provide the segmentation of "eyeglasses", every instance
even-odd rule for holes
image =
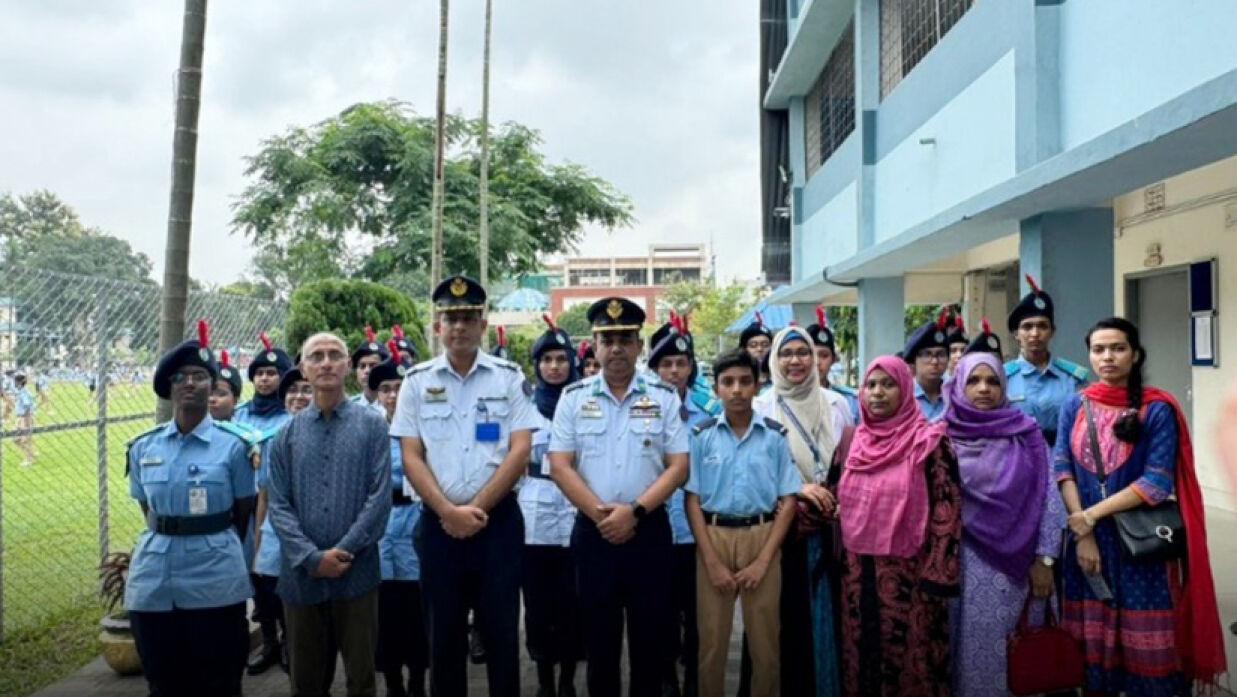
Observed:
[[[949,358],[949,354],[947,352],[940,350],[934,351],[923,351],[918,354],[918,358],[921,358],[929,362],[947,362]]]
[[[313,389],[312,385],[305,383],[307,384],[298,384],[291,387],[287,390],[287,394],[299,396],[313,396]]]
[[[801,349],[797,350],[787,350],[779,351],[777,355],[780,360],[788,360],[798,359],[804,361],[813,359],[814,355],[813,351],[809,349]]]
[[[347,354],[337,350],[329,351],[316,351],[305,356],[303,360],[308,364],[319,365],[328,362],[340,362],[348,358]]]
[[[205,384],[211,381],[210,373],[204,372],[178,372],[173,374],[170,378],[171,383],[175,385],[179,385],[186,382],[190,382],[194,384]]]

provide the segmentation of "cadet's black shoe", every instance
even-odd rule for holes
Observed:
[[[260,675],[273,666],[281,662],[282,652],[279,644],[274,644],[264,643],[251,657],[247,664],[247,673],[252,676]]]
[[[486,663],[486,654],[484,645],[479,632],[475,627],[471,627],[469,634],[469,649],[470,659],[473,664],[480,665]]]

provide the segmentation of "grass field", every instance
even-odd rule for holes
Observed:
[[[3,508],[3,545],[0,551],[3,575],[3,617],[4,643],[0,645],[0,695],[24,695],[80,666],[97,652],[98,620],[103,612],[96,598],[100,519],[96,426],[92,424],[33,436],[38,458],[31,467],[22,466],[23,454],[10,436],[0,442],[0,491]],[[125,443],[154,424],[152,418],[108,425],[107,430],[107,513],[111,551],[128,551],[136,540],[143,522],[137,504],[130,498],[124,472]],[[38,406],[35,427],[95,420],[98,409],[93,396],[85,386],[71,383],[53,383],[50,407]],[[114,384],[108,391],[108,418],[115,418],[153,412],[156,400],[148,385]],[[5,430],[17,427],[15,418],[5,422]]]

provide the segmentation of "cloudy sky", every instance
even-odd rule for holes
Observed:
[[[492,75],[492,119],[519,121],[542,131],[549,159],[582,163],[633,198],[637,224],[612,236],[590,230],[581,251],[593,253],[643,253],[649,241],[714,242],[719,277],[751,279],[759,273],[759,208],[757,78],[757,4],[749,0],[496,0]],[[168,202],[175,71],[178,60],[182,3],[168,0],[0,0],[0,191],[53,190],[78,209],[84,221],[124,238],[151,257],[161,274]],[[215,283],[231,281],[245,272],[247,244],[229,231],[230,205],[244,186],[242,157],[255,152],[261,140],[294,124],[312,124],[360,101],[396,98],[433,112],[439,3],[429,0],[213,0],[209,5],[191,267],[193,277]],[[450,110],[479,114],[484,1],[452,2],[448,103]]]

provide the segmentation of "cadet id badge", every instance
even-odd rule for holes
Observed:
[[[501,431],[499,423],[490,421],[488,411],[484,403],[479,400],[477,406],[477,421],[475,425],[475,438],[476,442],[491,443],[499,441]]]
[[[207,489],[204,487],[192,487],[188,490],[189,500],[189,511],[190,515],[203,515],[207,513],[208,508]]]

